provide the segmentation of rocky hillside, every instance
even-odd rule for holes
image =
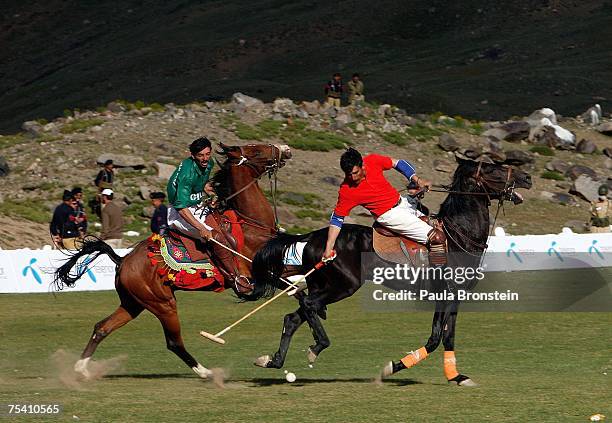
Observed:
[[[0,206],[3,222],[0,234],[0,246],[7,249],[24,246],[36,247],[50,242],[46,225],[65,188],[84,187],[86,201],[94,195],[93,179],[98,171],[98,163],[111,156],[118,166],[116,189],[128,220],[127,230],[138,232],[130,240],[135,241],[147,235],[148,192],[163,188],[175,164],[188,155],[187,144],[200,135],[231,145],[253,142],[282,142],[292,146],[294,156],[279,174],[281,224],[291,232],[301,232],[324,226],[335,200],[342,174],[338,161],[342,148],[352,144],[364,153],[375,152],[408,159],[416,164],[421,174],[439,184],[448,183],[455,166],[455,154],[474,158],[487,157],[519,166],[534,176],[534,188],[525,194],[526,202],[520,206],[508,206],[498,221],[510,234],[558,232],[565,224],[581,230],[583,221],[587,220],[589,204],[584,198],[592,198],[599,183],[611,183],[612,118],[598,115],[596,107],[586,117],[600,122],[587,122],[583,116],[564,118],[547,109],[538,110],[526,118],[497,122],[480,122],[442,115],[410,115],[396,106],[366,104],[356,109],[342,108],[338,110],[312,102],[295,103],[287,98],[268,103],[236,93],[230,102],[191,103],[186,105],[113,102],[97,111],[74,112],[63,118],[24,122],[21,134],[0,136]],[[443,198],[442,194],[430,193],[424,201],[434,212]],[[353,215],[357,222],[368,224],[372,221],[363,209]],[[398,188],[402,188],[402,177],[393,171],[388,175]]]
[[[190,2],[185,0],[68,2],[57,0],[38,2],[4,0],[0,13],[0,134],[18,130],[23,121],[58,116],[67,108],[93,109],[117,98],[165,103],[228,98],[237,90],[269,101],[287,94],[297,100],[321,98],[325,81],[337,70],[347,76],[356,71],[363,75],[368,99],[395,104],[413,113],[442,111],[480,119],[502,119],[547,105],[563,115],[575,115],[595,101],[608,110],[612,107],[611,54],[612,3],[608,0],[515,0],[510,2],[423,0],[343,0],[332,3],[316,0],[281,2],[275,0]]]

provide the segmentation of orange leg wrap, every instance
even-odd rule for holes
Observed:
[[[459,374],[456,368],[456,360],[454,351],[444,351],[444,372],[448,381],[454,378],[459,375]]]
[[[415,351],[412,352],[400,360],[407,368],[409,368],[415,365],[419,362],[425,359],[428,355],[427,351],[424,346]]]

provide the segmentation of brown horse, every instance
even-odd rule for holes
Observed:
[[[138,316],[145,308],[158,318],[162,325],[168,349],[176,354],[200,377],[207,378],[212,372],[198,362],[185,348],[181,334],[174,288],[163,283],[157,266],[153,266],[147,254],[147,241],[140,241],[126,257],[119,257],[109,245],[96,238],[85,241],[82,247],[67,260],[55,273],[55,284],[58,289],[74,286],[76,282],[87,270],[86,266],[78,265],[79,261],[89,257],[89,263],[101,254],[107,254],[117,266],[115,286],[120,299],[120,306],[109,316],[95,324],[92,335],[74,369],[86,378],[90,377],[88,363],[101,341],[114,331]],[[241,253],[251,258],[260,247],[276,233],[274,213],[257,182],[259,178],[268,173],[271,177],[292,155],[287,145],[251,145],[232,147],[221,144],[221,151],[217,152],[225,158],[213,180],[220,198],[233,208],[243,221],[244,247]],[[241,273],[250,276],[250,263],[240,258]],[[239,297],[249,299],[234,283],[229,283]],[[76,272],[71,271],[76,264]]]

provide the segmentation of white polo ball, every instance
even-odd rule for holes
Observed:
[[[294,373],[290,372],[286,374],[286,380],[291,383],[296,381],[296,375]]]

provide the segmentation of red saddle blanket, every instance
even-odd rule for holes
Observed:
[[[158,274],[163,277],[163,282],[181,290],[211,290],[217,292],[225,290],[225,280],[206,252],[203,242],[172,231],[168,235],[162,236],[154,234],[148,240],[148,255],[153,265],[158,266]],[[222,217],[223,223],[229,229],[230,224],[232,234],[236,240],[238,251],[242,249],[244,241],[241,225],[235,213],[229,209]]]

